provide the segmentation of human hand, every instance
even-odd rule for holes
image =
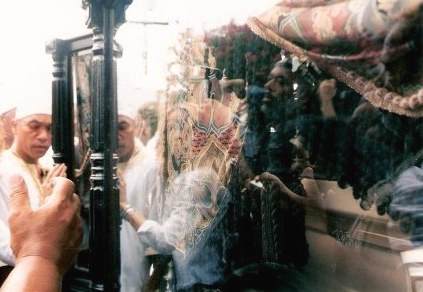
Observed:
[[[57,164],[49,171],[42,184],[42,196],[44,199],[51,194],[53,189],[52,182],[52,178],[57,177],[66,177],[66,172],[67,168],[65,164],[63,163],[61,164]]]
[[[308,181],[305,185],[303,180],[302,182],[303,186],[306,196],[302,196],[292,191],[276,176],[268,172],[265,172],[260,175],[260,180],[266,184],[271,183],[275,184],[279,187],[281,192],[295,202],[313,207],[320,209],[324,209],[324,200],[322,194],[319,189],[314,178],[314,172],[311,167],[307,167],[303,170],[302,177],[307,179]]]
[[[280,190],[282,194],[286,196],[293,201],[302,204],[306,204],[307,202],[306,197],[301,196],[297,194],[292,191],[275,175],[269,172],[263,172],[259,177],[259,181],[264,183],[263,184],[266,189],[270,184],[273,184],[277,186]]]
[[[125,209],[129,204],[127,198],[126,183],[124,177],[124,176],[121,170],[118,170],[117,173],[118,179],[119,197],[120,208],[123,209]]]
[[[309,206],[311,206],[322,210],[326,208],[324,199],[325,195],[320,189],[314,177],[314,170],[310,167],[306,167],[303,171],[301,177],[302,175],[302,179],[301,182],[305,191],[307,199]]]
[[[57,267],[58,272],[63,275],[70,267],[75,259],[81,243],[83,231],[79,215],[80,205],[80,201],[77,195],[73,193],[74,189],[74,184],[68,179],[61,177],[53,177],[51,181],[53,185],[52,194],[47,198],[45,203],[36,210],[31,209],[28,196],[28,190],[22,177],[18,175],[14,175],[9,181],[10,198],[9,199],[9,223],[11,235],[11,247],[16,258],[17,264],[26,257],[39,257],[47,260]]]
[[[333,99],[335,96],[337,91],[336,84],[336,79],[332,78],[333,79],[327,79],[320,82],[318,90],[319,97],[320,103],[320,109],[322,113],[323,117],[328,119],[333,118],[336,116],[336,112],[333,103]]]
[[[309,155],[307,150],[303,142],[304,139],[300,136],[297,136],[289,140],[290,143],[294,145],[295,156],[294,161],[291,166],[291,171],[301,173],[305,168],[310,166],[309,159]]]
[[[331,79],[327,79],[320,82],[318,89],[319,97],[321,102],[323,103],[327,102],[331,102],[337,91],[336,84],[336,79],[332,78]]]

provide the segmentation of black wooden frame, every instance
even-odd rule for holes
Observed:
[[[75,291],[119,291],[120,287],[119,279],[120,275],[120,243],[119,232],[121,221],[119,209],[119,199],[116,170],[117,160],[117,87],[116,58],[122,53],[114,41],[114,36],[117,29],[125,20],[125,10],[132,1],[128,0],[115,1],[111,0],[87,0],[82,2],[88,11],[87,25],[94,33],[66,40],[56,39],[50,42],[46,48],[46,52],[52,55],[53,60],[52,103],[53,108],[52,123],[52,145],[54,153],[53,158],[55,163],[65,163],[67,167],[67,177],[75,182],[74,116],[72,62],[72,57],[79,52],[91,49],[93,56],[91,65],[90,96],[90,111],[91,115],[90,128],[91,167],[90,186],[89,229],[90,236],[89,245],[89,266],[87,287]]]

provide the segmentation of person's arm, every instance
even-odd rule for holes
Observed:
[[[126,184],[125,180],[121,171],[118,171],[117,173],[119,185],[118,184],[119,190],[119,199],[121,214],[122,218],[129,222],[134,229],[137,230],[144,223],[146,219],[142,213],[136,212],[135,211],[129,204],[127,197],[126,190]]]
[[[52,178],[53,191],[44,204],[36,210],[31,209],[26,186],[21,176],[13,176],[10,181],[9,218],[9,223],[11,238],[11,247],[16,257],[16,265],[0,290],[1,292],[18,291],[39,291],[48,292],[61,290],[61,284],[63,275],[71,266],[76,258],[82,238],[82,227],[79,215],[80,203],[78,196],[73,193],[74,185],[70,180],[62,177]]]
[[[303,171],[302,176],[303,178],[301,182],[303,185],[306,196],[305,197],[297,194],[292,191],[276,176],[268,172],[264,172],[259,176],[259,180],[263,181],[272,182],[279,187],[281,192],[294,202],[319,208],[320,209],[324,209],[324,194],[320,192],[319,188],[314,179],[314,170],[310,167],[306,167]],[[307,178],[307,181],[303,180]]]
[[[337,90],[336,85],[336,80],[332,78],[333,79],[327,79],[320,82],[318,90],[320,103],[320,107],[322,114],[325,119],[335,118],[336,116],[336,112],[333,103],[333,99],[336,94]]]
[[[1,292],[7,292],[12,291],[16,292],[23,291],[40,291],[46,292],[61,291],[62,275],[56,265],[51,261],[39,256],[29,256],[21,259],[19,262],[9,275],[7,279],[0,289]]]
[[[126,184],[122,174],[119,170],[117,174],[119,179],[119,189],[120,207],[122,219],[128,222],[134,229],[139,235],[139,239],[146,243],[160,253],[167,254],[171,253],[174,248],[172,245],[167,242],[166,237],[167,230],[172,229],[174,226],[172,220],[167,220],[167,223],[170,223],[171,227],[165,225],[161,225],[157,222],[152,220],[147,220],[143,213],[139,212],[132,208],[128,202],[126,192]]]
[[[127,203],[123,205],[121,203],[121,210],[122,218],[130,223],[133,228],[137,231],[144,223],[146,219],[142,213],[136,211]]]

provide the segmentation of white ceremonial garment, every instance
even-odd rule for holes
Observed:
[[[158,173],[158,165],[154,155],[145,149],[140,140],[136,139],[134,152],[128,162],[124,163],[118,163],[118,169],[122,171],[126,184],[128,202],[135,210],[144,214],[148,218],[152,217],[151,202],[151,198],[154,197],[156,189],[156,181]],[[123,220],[120,232],[121,266],[121,274],[120,278],[121,286],[120,292],[139,292],[147,280],[149,273],[149,269],[148,262],[145,256],[145,249],[144,245],[139,239],[137,233],[127,221]]]
[[[17,156],[9,149],[1,153],[0,158],[0,260],[8,265],[15,266],[15,258],[10,247],[10,233],[8,225],[8,216],[9,210],[8,206],[9,194],[8,182],[10,177],[13,175],[18,174],[23,177],[27,187],[31,208],[34,209],[38,208],[40,204],[41,190],[41,183],[38,178],[37,165],[27,163]],[[39,165],[43,170],[47,171],[45,167]]]
[[[154,136],[147,141],[146,148],[150,151],[155,154],[159,136],[157,131]]]

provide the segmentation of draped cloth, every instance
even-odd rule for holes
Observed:
[[[165,221],[177,213],[179,218],[184,218],[183,230],[179,230],[185,235],[175,236],[169,243],[182,253],[189,253],[201,239],[205,231],[209,233],[218,212],[222,217],[225,212],[221,208],[222,197],[226,196],[226,186],[231,177],[232,168],[238,160],[242,144],[238,134],[239,128],[239,123],[236,116],[230,108],[215,100],[205,100],[200,109],[195,103],[187,102],[174,106],[168,115],[166,152],[168,156],[166,167],[168,175],[168,189],[163,195],[164,207],[161,218]]]
[[[161,225],[157,221],[148,220],[138,229],[139,238],[161,254],[172,254],[177,290],[187,289],[196,284],[211,285],[218,285],[222,283],[227,273],[228,266],[225,260],[226,241],[224,228],[225,216],[231,196],[227,189],[219,182],[216,172],[211,168],[201,168],[193,171],[182,173],[173,180],[166,194],[166,199],[164,217],[164,221]]]
[[[163,189],[160,193],[160,224],[147,219],[139,231],[140,237],[160,253],[171,253],[178,289],[189,287],[195,284],[217,285],[224,279],[228,266],[225,262],[226,235],[224,226],[231,195],[226,187],[231,177],[233,166],[237,163],[242,145],[242,140],[239,134],[239,120],[235,112],[239,99],[231,97],[236,93],[223,93],[223,87],[215,75],[206,73],[216,65],[203,37],[189,30],[181,35],[180,45],[175,50],[176,60],[172,64],[180,70],[168,70],[173,74],[169,78],[169,86],[166,102],[159,107],[159,123],[158,130],[161,134],[158,141],[158,153],[163,181]]]
[[[410,53],[414,52],[413,58],[421,65],[422,60],[421,41],[421,14],[422,0],[334,0],[330,1],[318,0],[282,0],[268,11],[258,16],[248,18],[248,24],[252,30],[264,39],[295,55],[306,58],[314,62],[322,69],[339,80],[344,82],[366,98],[375,106],[396,113],[413,117],[423,117],[423,101],[422,68],[412,78],[402,81],[401,88],[390,89],[380,85],[376,82],[377,75],[373,69],[378,65],[409,58]]]
[[[223,94],[223,84],[216,77],[206,76],[208,68],[214,68],[216,62],[208,46],[205,42],[203,34],[188,30],[181,34],[180,44],[175,50],[175,61],[170,63],[177,68],[175,75],[169,76],[169,84],[168,95],[164,105],[160,107],[160,113],[159,129],[162,133],[158,142],[158,151],[162,170],[166,185],[170,185],[175,177],[182,173],[193,171],[199,168],[212,167],[218,175],[220,181],[224,183],[229,180],[232,165],[236,164],[242,145],[242,140],[239,130],[239,120],[235,112],[239,103],[239,99],[235,97],[235,93]],[[212,98],[210,92],[214,92]]]
[[[168,234],[166,241],[180,252],[185,255],[191,251],[201,239],[205,236],[206,232],[211,232],[210,230],[213,225],[214,220],[220,221],[228,205],[222,203],[227,202],[228,191],[218,179],[217,173],[211,168],[201,168],[191,172],[186,173],[177,177],[174,181],[170,189],[167,197],[164,217],[168,219],[176,216],[178,222],[184,222],[177,228],[170,228]]]
[[[238,160],[240,151],[243,143],[239,130],[240,121],[238,117],[235,113],[232,106],[223,105],[220,101],[204,98],[200,98],[200,100],[187,100],[177,104],[173,104],[169,101],[167,106],[171,106],[167,114],[167,143],[166,148],[167,160],[166,170],[169,175],[169,181],[172,181],[178,174],[195,170],[204,167],[212,167],[218,175],[220,181],[227,182],[230,178],[230,174],[231,166],[235,164]],[[197,97],[203,93],[195,91]]]

